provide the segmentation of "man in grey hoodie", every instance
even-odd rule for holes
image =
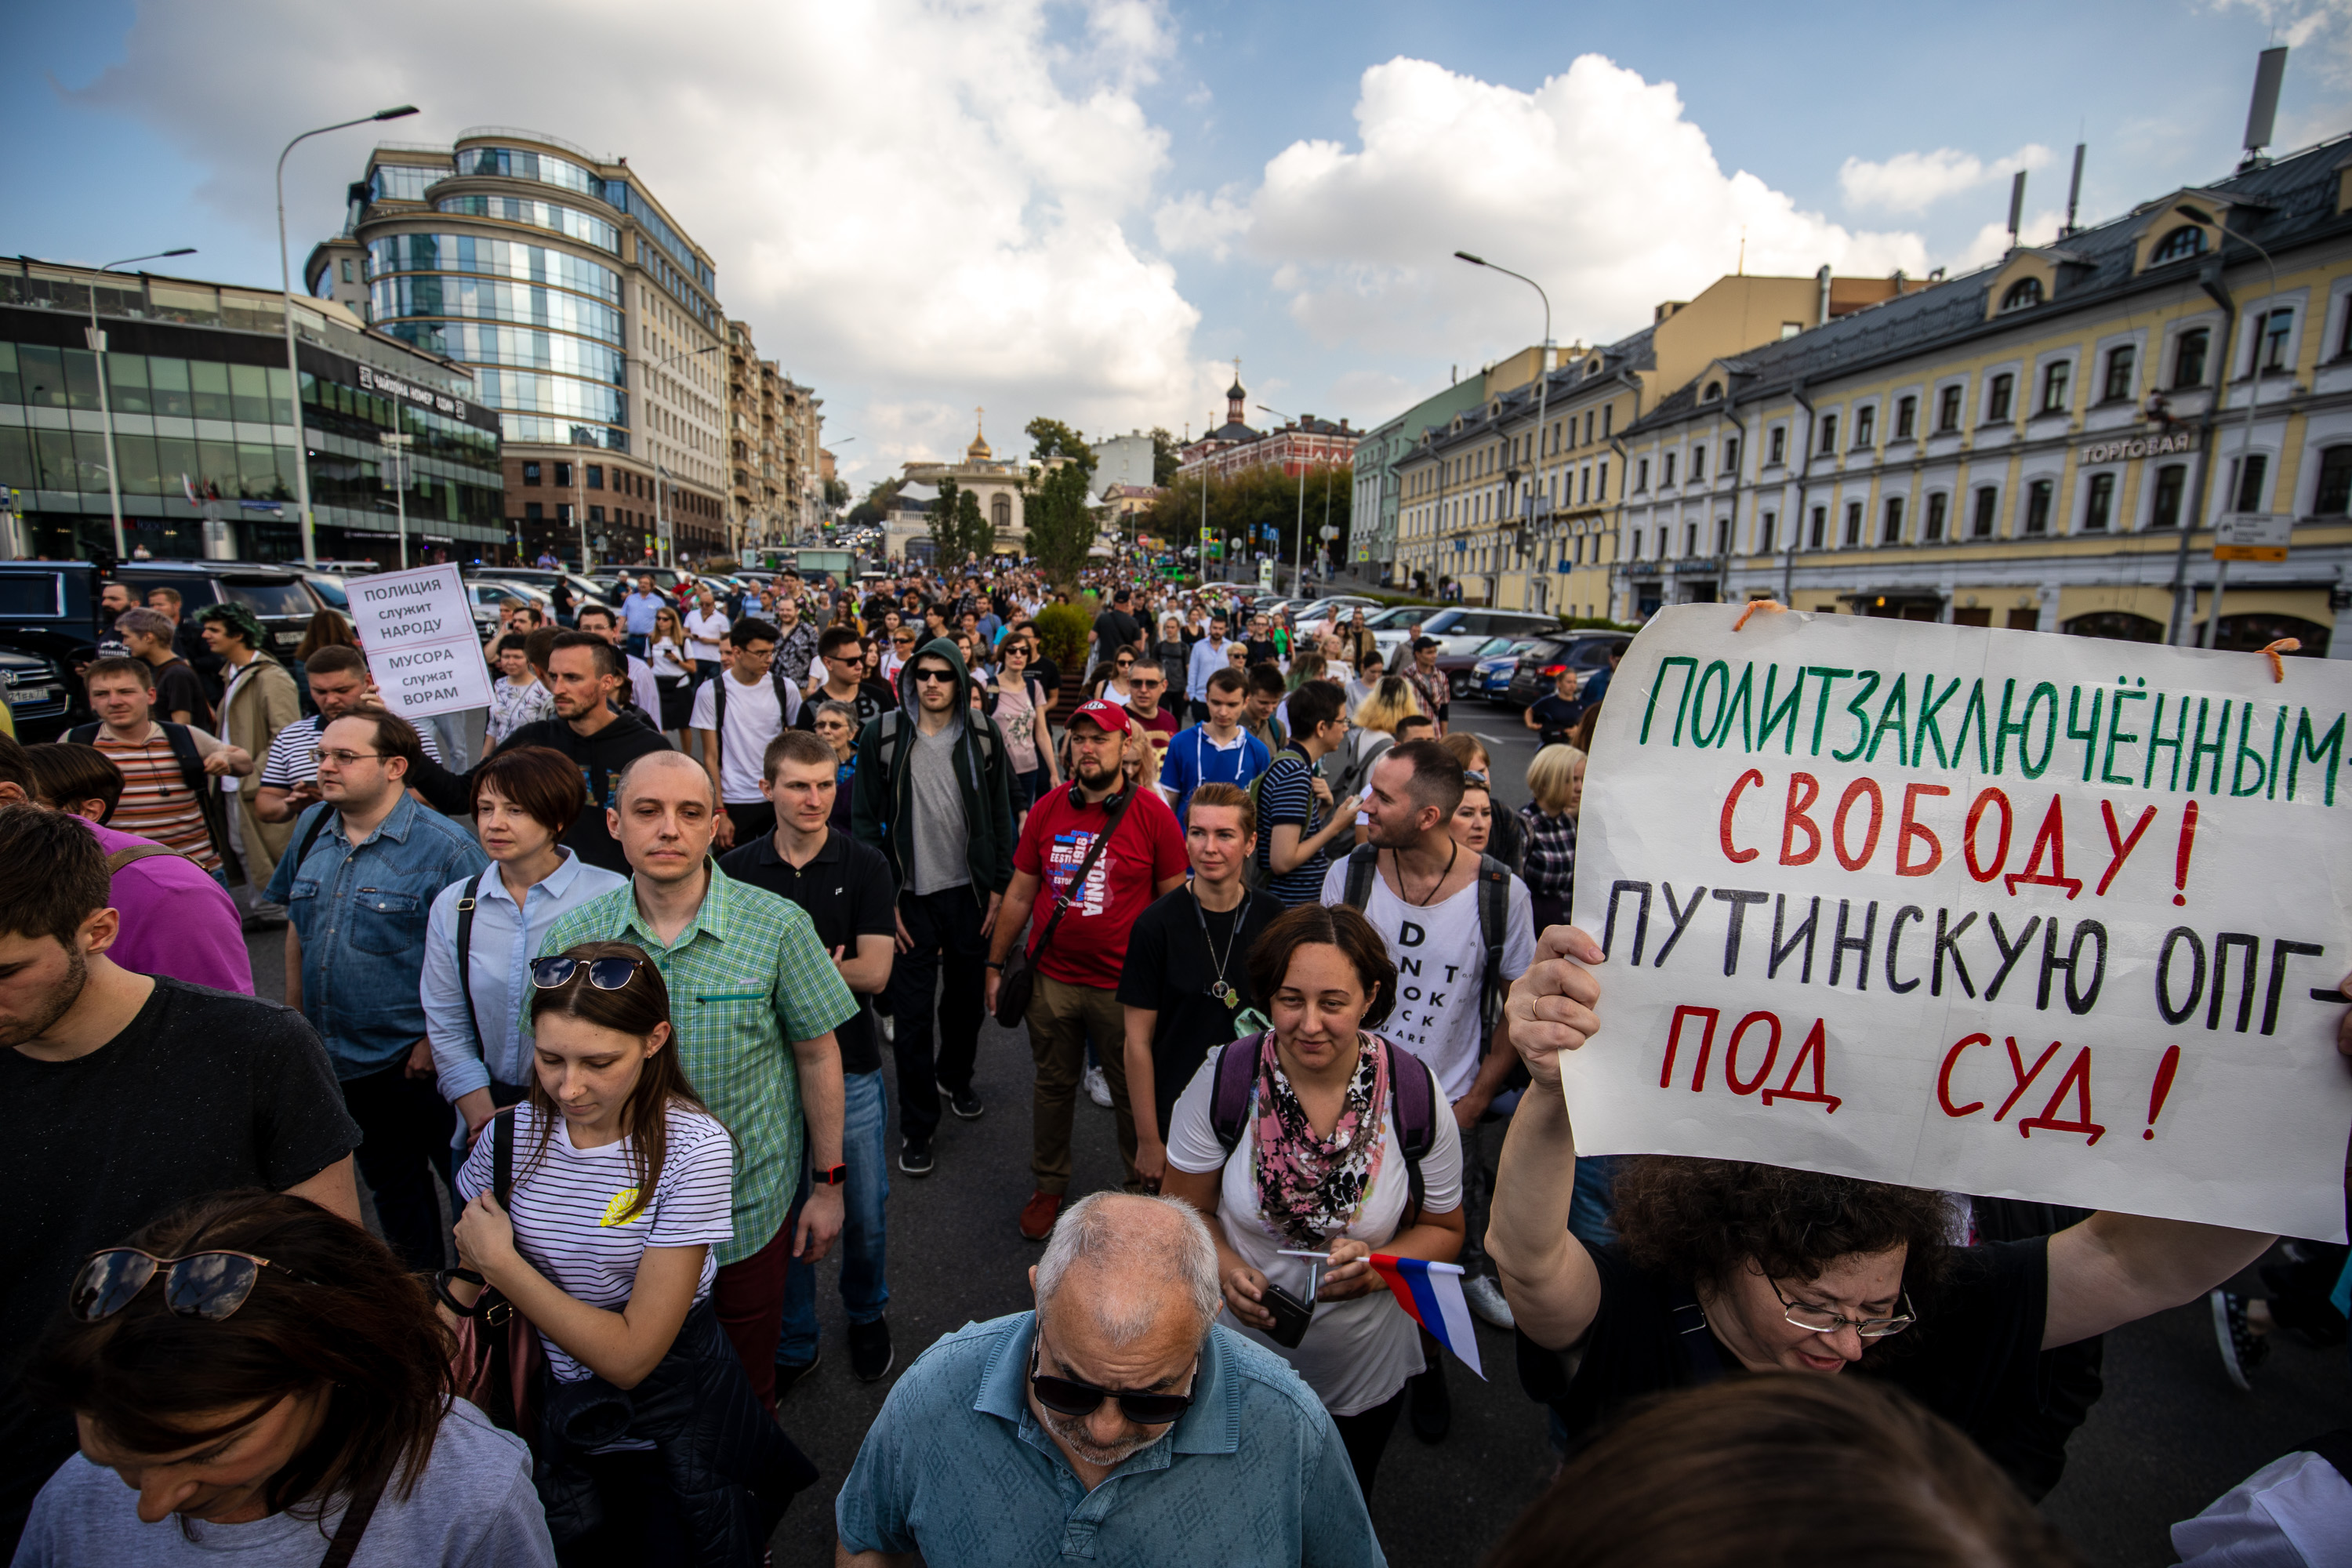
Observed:
[[[927,643],[899,672],[900,709],[868,721],[859,740],[852,808],[853,836],[883,852],[898,881],[898,951],[887,1000],[892,1017],[903,1139],[898,1168],[912,1177],[930,1173],[941,1090],[959,1117],[977,1118],[983,1108],[971,1085],[983,1006],[987,942],[1011,872],[1014,834],[1006,742],[994,722],[972,705],[970,676],[951,641],[941,637]],[[940,1036],[937,1059],[933,1055],[934,1010]]]

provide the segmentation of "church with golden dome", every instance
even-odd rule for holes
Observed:
[[[960,461],[912,460],[903,465],[903,482],[886,522],[886,550],[889,555],[914,563],[929,563],[933,550],[928,504],[937,500],[942,481],[952,480],[960,489],[976,493],[982,513],[992,523],[997,553],[1019,556],[1026,552],[1023,485],[1027,476],[1024,467],[996,458],[984,435],[984,409],[975,409],[975,433]]]

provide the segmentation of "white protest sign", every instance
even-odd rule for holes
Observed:
[[[1957,1192],[2012,1196],[2342,1241],[2352,1076],[2333,1047],[2352,949],[2351,666],[2324,659],[2285,659],[2283,683],[2263,657],[1862,617],[1759,612],[1737,631],[1738,605],[1668,608],[1637,636],[1611,682],[1584,789],[1574,918],[1606,946],[1600,1034],[1562,1065],[1579,1151],[1728,1157]]]
[[[488,707],[490,700],[488,675],[459,570],[454,563],[348,578],[346,589],[355,632],[369,662],[370,673],[389,710],[413,721],[433,714]]]

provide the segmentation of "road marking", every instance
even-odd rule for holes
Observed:
[[[1474,731],[1474,736],[1490,746],[1500,746],[1512,743],[1509,740]]]

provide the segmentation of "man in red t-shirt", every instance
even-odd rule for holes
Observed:
[[[1166,803],[1148,785],[1119,795],[1130,715],[1116,704],[1097,700],[1079,706],[1067,723],[1074,782],[1042,797],[1030,813],[1014,853],[1013,876],[992,930],[985,999],[993,1012],[1003,963],[1044,890],[1045,898],[1029,942],[1037,974],[1026,1016],[1035,1066],[1033,1160],[1037,1189],[1021,1214],[1024,1237],[1042,1241],[1052,1229],[1071,1180],[1071,1120],[1089,1035],[1099,1044],[1101,1064],[1109,1085],[1128,1189],[1141,1190],[1134,1166],[1136,1133],[1124,1079],[1124,1018],[1116,993],[1135,921],[1155,900],[1182,884],[1188,865],[1183,836]],[[1086,865],[1116,810],[1119,814],[1109,840],[1089,868]]]

